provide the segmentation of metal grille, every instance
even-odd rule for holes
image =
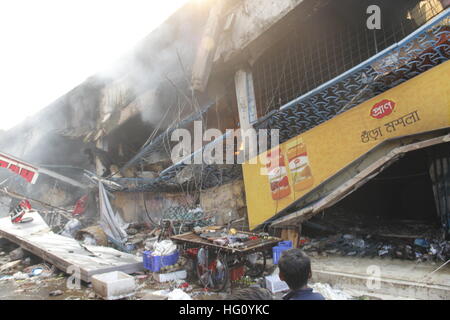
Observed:
[[[265,54],[254,66],[255,92],[259,116],[264,116],[269,112],[277,109],[292,100],[318,87],[378,53],[393,44],[400,41],[442,10],[442,6],[435,6],[413,7],[420,1],[410,2],[407,7],[405,1],[394,1],[398,3],[404,2],[406,6],[397,6],[392,11],[386,12],[389,7],[382,7],[382,30],[370,30],[366,27],[367,15],[365,11],[373,1],[362,1],[356,6],[354,1],[334,1],[314,16],[310,17],[307,21],[299,22],[294,26],[289,34]],[[354,17],[361,17],[355,22]]]

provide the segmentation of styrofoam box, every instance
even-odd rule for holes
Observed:
[[[118,271],[113,272],[95,275],[92,276],[92,286],[95,292],[107,300],[115,300],[124,298],[133,295],[136,287],[135,279],[131,276],[122,272]]]
[[[266,285],[266,288],[272,292],[273,293],[277,293],[290,290],[287,284],[287,283],[283,281],[279,278],[278,274],[275,275],[265,276]]]
[[[182,270],[178,271],[169,273],[155,273],[154,276],[157,281],[161,283],[172,281],[181,280],[183,280],[187,278],[187,274],[186,270]]]

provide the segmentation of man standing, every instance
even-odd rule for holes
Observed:
[[[289,249],[291,250],[284,251],[280,259],[278,264],[280,271],[279,276],[281,280],[287,283],[291,291],[282,298],[285,300],[326,300],[321,294],[313,292],[313,289],[308,287],[307,284],[312,275],[310,258],[300,249]]]

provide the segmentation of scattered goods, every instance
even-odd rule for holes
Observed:
[[[39,276],[42,277],[49,277],[54,274],[55,270],[55,267],[49,267],[48,265],[44,263],[45,264],[41,264],[28,267],[24,269],[24,272],[28,274],[30,278],[31,277]]]
[[[336,289],[332,288],[329,284],[315,283],[310,285],[310,286],[314,291],[319,293],[323,295],[324,296],[326,300],[351,300],[354,298],[353,297],[341,290]]]
[[[148,251],[143,252],[143,260],[144,268],[153,272],[158,272],[162,269],[166,267],[175,265],[179,258],[179,254],[175,247],[175,251],[165,251],[168,252],[172,252],[171,254],[163,256],[159,255],[155,255],[156,252]]]
[[[190,296],[180,289],[176,289],[172,290],[168,289],[166,290],[161,290],[155,291],[151,293],[152,296],[156,296],[158,298],[155,300],[193,300]]]
[[[80,270],[80,276],[83,281],[90,282],[90,277],[94,274],[102,273],[103,269],[108,271],[115,270],[130,273],[142,270],[142,263],[139,258],[133,255],[121,252],[108,247],[88,246],[80,244],[77,240],[59,235],[50,231],[48,226],[42,218],[37,212],[32,212],[33,222],[21,225],[13,226],[8,218],[4,218],[0,219],[0,236],[4,237],[17,244],[26,246],[27,250],[39,257],[65,271],[71,266],[77,266]]]
[[[153,247],[152,254],[155,256],[168,256],[174,253],[177,249],[176,245],[171,241],[169,240],[165,240],[160,242],[156,242]]]
[[[363,237],[349,234],[339,234],[320,238],[312,239],[301,247],[304,251],[313,255],[318,254],[366,257],[379,257],[384,258],[386,257],[409,260],[428,261],[447,261],[450,257],[450,241],[442,241],[427,239],[389,238],[377,236],[367,236]]]
[[[192,300],[191,296],[180,289],[175,289],[167,295],[169,301],[170,300]]]

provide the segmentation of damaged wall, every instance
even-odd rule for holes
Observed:
[[[231,11],[225,19],[225,24],[223,28],[223,33],[220,39],[220,44],[216,52],[214,61],[222,60],[226,62],[232,58],[230,57],[240,54],[250,43],[258,38],[272,26],[283,18],[293,9],[305,0],[279,0],[275,1],[259,0],[244,0],[233,10]]]
[[[180,193],[176,194],[171,194],[167,193],[163,194],[149,193],[130,193],[118,192],[114,194],[115,199],[111,199],[113,207],[122,217],[127,223],[150,222],[147,216],[147,212],[151,219],[156,223],[158,223],[160,219],[164,217],[171,208],[177,208],[181,207],[186,208],[194,208],[196,200],[193,196]]]
[[[200,195],[200,203],[202,208],[208,216],[215,216],[217,225],[222,225],[227,223],[231,220],[239,219],[246,216],[246,206],[244,184],[242,180],[234,182],[217,187],[202,191]]]
[[[222,225],[230,221],[246,217],[246,208],[244,186],[243,180],[239,180],[228,184],[202,191],[199,195],[183,193],[138,193],[116,192],[111,202],[114,208],[123,218],[127,222],[150,222],[148,215],[155,223],[159,223],[160,219],[173,219],[173,215],[182,215],[192,209],[200,207],[203,211],[204,217],[211,217],[215,219],[215,224]]]

